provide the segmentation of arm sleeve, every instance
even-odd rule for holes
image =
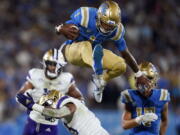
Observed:
[[[29,70],[27,77],[26,75],[26,80],[33,84],[34,86],[35,84],[35,80],[34,82],[35,78],[34,80],[35,76],[34,78],[35,70],[36,69],[33,69]]]
[[[115,42],[115,44],[119,51],[123,51],[127,48],[125,38],[124,40],[125,31],[124,26],[121,24],[120,24],[117,29],[114,35],[111,39]]]
[[[160,96],[160,101],[163,101],[165,103],[170,101],[170,94],[167,89],[161,89],[160,93],[161,91]]]
[[[67,76],[68,80],[67,78],[68,90],[70,86],[76,83],[75,82],[73,75],[69,73],[67,73]]]
[[[115,41],[115,44],[119,51],[123,51],[126,50],[127,46],[126,47],[126,42],[124,38],[119,39],[121,40]]]
[[[129,92],[127,91],[129,90],[123,90],[125,91],[121,92],[121,98],[120,99],[122,103],[129,104],[133,102],[132,98]]]
[[[38,104],[34,104],[32,108],[34,108],[32,109],[38,112],[43,114],[43,115],[55,118],[61,118],[71,114],[71,112],[68,107],[64,106],[60,107],[62,108],[57,109],[51,108],[47,108],[43,106]]]

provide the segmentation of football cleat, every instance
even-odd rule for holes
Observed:
[[[106,83],[106,82],[102,77],[102,75],[93,75],[93,80],[92,81],[95,86],[95,88],[93,92],[95,100],[99,103],[102,101],[103,91],[105,87]]]

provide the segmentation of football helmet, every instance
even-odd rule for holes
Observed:
[[[62,70],[62,66],[63,67],[67,64],[64,59],[64,57],[61,51],[57,49],[51,49],[49,50],[44,54],[43,59],[43,66],[45,71],[45,75],[50,79],[54,79],[58,77]]]
[[[149,94],[154,87],[156,87],[157,82],[159,78],[159,73],[156,67],[150,62],[144,62],[140,64],[139,67],[140,71],[142,71],[145,76],[150,80],[151,84],[151,88],[148,90],[147,90],[144,88],[143,87],[140,91],[143,95],[147,95],[147,96],[151,94]]]
[[[152,63],[148,62],[144,62],[140,64],[139,67],[140,71],[142,71],[145,76],[151,81],[151,85],[152,84],[155,86],[159,78],[159,74],[157,69]]]
[[[39,103],[40,105],[53,107],[54,109],[56,107],[58,100],[64,95],[59,91],[55,90],[51,90],[46,94],[45,94],[40,98]]]
[[[98,11],[97,19],[97,23],[98,27],[102,33],[106,33],[111,32],[116,28],[121,21],[121,12],[120,8],[116,2],[112,1],[107,1],[103,3],[102,3],[99,8]]]

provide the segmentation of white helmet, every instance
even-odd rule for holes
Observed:
[[[64,57],[61,51],[62,50],[55,49],[51,49],[49,50],[44,54],[43,59],[43,64],[45,71],[46,76],[51,79],[54,79],[58,77],[62,70],[62,66],[63,67],[67,64],[64,59]],[[49,66],[53,66],[54,70],[55,71],[51,71],[49,68]]]

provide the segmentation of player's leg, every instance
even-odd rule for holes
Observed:
[[[119,56],[115,54],[112,51],[105,49],[102,51],[104,52],[103,59],[103,69],[105,69],[105,72],[103,74],[103,79],[106,81],[108,81],[116,77],[121,75],[122,74],[126,71],[126,64],[124,59]]]
[[[92,59],[92,47],[90,42],[88,41],[82,41],[84,42],[80,42],[74,43],[70,45],[66,45],[65,48],[65,53],[64,53],[66,60],[70,63],[75,65],[88,67],[92,67],[93,60]]]
[[[49,125],[41,124],[40,126],[40,130],[38,135],[58,135],[58,129],[57,125]]]
[[[93,76],[93,81],[96,86],[96,89],[94,91],[94,96],[97,102],[101,102],[102,100],[103,91],[107,81],[108,81],[120,75],[125,72],[126,68],[126,64],[123,58],[120,57],[116,55],[111,51],[106,49],[102,49],[102,48],[97,46],[97,50],[96,47],[94,48],[93,53],[94,62],[99,63],[97,64],[98,65],[94,64],[96,68],[95,68],[96,70],[94,71],[98,71],[97,74]],[[97,52],[94,51],[98,50],[97,51]]]
[[[32,120],[29,118],[28,117],[26,124],[24,128],[23,135],[36,135],[36,133],[37,123]]]
[[[102,93],[106,84],[106,83],[102,77],[103,77],[103,63],[102,65],[103,60],[103,58],[102,60],[104,54],[103,53],[103,48],[102,46],[98,44],[98,45],[95,46],[93,50],[93,69],[95,73],[93,76],[93,82],[95,85],[96,86],[94,90],[94,95],[95,99],[97,102],[101,102],[102,100]]]

